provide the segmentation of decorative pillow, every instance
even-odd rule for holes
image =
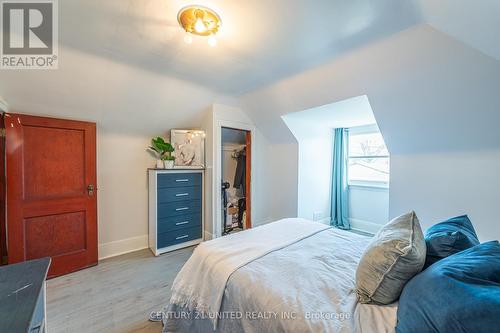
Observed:
[[[451,255],[459,252],[479,244],[479,241],[473,226],[467,215],[450,218],[449,220],[437,224],[428,229],[425,235],[425,240],[427,248],[426,263],[425,261],[424,269],[436,262]]]
[[[356,275],[356,292],[360,303],[390,304],[398,299],[405,284],[416,274],[420,272],[425,262],[426,248],[421,228],[416,214],[412,211],[394,219],[384,226],[375,236],[363,254],[357,268]]]
[[[401,333],[441,332],[446,333],[464,332],[485,333],[499,332],[500,304],[500,244],[496,241],[491,241],[473,247],[440,260],[421,273],[414,277],[405,287],[400,297],[397,314],[398,320],[396,332]]]

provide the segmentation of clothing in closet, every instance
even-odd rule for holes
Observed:
[[[237,161],[237,165],[234,178],[233,187],[239,189],[241,188],[243,193],[246,193],[245,189],[246,179],[246,148],[245,148],[238,154]]]

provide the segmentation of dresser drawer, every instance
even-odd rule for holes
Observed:
[[[185,215],[170,217],[158,220],[157,229],[157,233],[162,233],[170,231],[183,229],[201,226],[201,213],[194,214]]]
[[[182,187],[164,188],[158,189],[158,194],[157,199],[158,203],[165,203],[181,201],[192,200],[197,200],[201,199],[201,187],[197,186],[192,187]]]
[[[201,173],[173,173],[171,174],[158,174],[157,179],[157,188],[179,187],[196,186],[201,186],[202,181],[202,177]]]
[[[201,238],[201,226],[189,228],[163,233],[158,234],[157,239],[157,248],[161,248],[178,244],[197,239]]]
[[[157,218],[160,219],[168,217],[184,215],[196,213],[201,212],[201,200],[188,200],[184,201],[181,201],[169,203],[158,204],[157,209]]]

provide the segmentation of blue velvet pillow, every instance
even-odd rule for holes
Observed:
[[[437,224],[428,229],[425,235],[426,246],[427,248],[426,261],[423,269],[444,258],[479,244],[479,241],[473,226],[467,215],[462,215]]]
[[[400,297],[397,314],[398,320],[396,333],[416,333],[435,332],[446,333],[465,332],[484,333],[498,332],[500,327],[500,245],[497,241],[491,241],[470,248],[441,260],[416,276],[406,284]]]

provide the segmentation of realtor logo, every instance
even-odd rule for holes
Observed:
[[[57,69],[58,65],[57,4],[56,0],[51,0],[13,1],[3,0],[1,3],[1,34],[2,36],[0,57],[1,55],[0,69]]]

